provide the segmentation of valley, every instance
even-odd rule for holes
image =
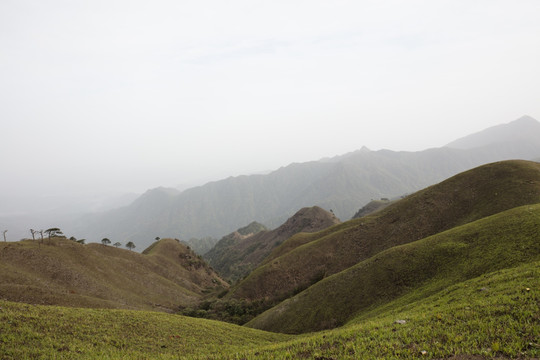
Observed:
[[[481,164],[407,194],[379,197],[357,204],[354,218],[339,219],[334,210],[315,205],[300,208],[277,226],[269,227],[253,220],[215,241],[205,237],[204,246],[211,249],[201,256],[191,246],[178,239],[158,236],[139,253],[106,243],[86,243],[61,235],[43,239],[0,242],[0,354],[2,359],[38,358],[181,359],[265,359],[285,358],[326,359],[431,358],[438,359],[539,358],[540,348],[540,163],[526,160],[505,160]],[[157,188],[134,202],[130,210],[151,208],[155,217],[140,217],[143,224],[162,224],[167,217],[163,201],[173,205],[180,194]],[[241,205],[232,201],[229,212],[234,215]],[[386,184],[377,174],[360,171],[375,178],[380,185]],[[354,175],[346,171],[351,188],[355,190]],[[231,188],[229,199],[245,197]],[[464,149],[474,137],[456,143]],[[335,159],[323,163],[343,168]],[[250,187],[250,179],[242,177],[243,187]],[[322,164],[311,164],[314,176]],[[299,191],[298,182],[290,184],[292,192]],[[500,131],[491,130],[486,133],[500,136]]]
[[[153,312],[112,310],[77,309],[16,303],[0,300],[0,348],[4,359],[36,358],[79,359],[107,358],[112,359],[239,359],[278,359],[291,358],[318,359],[443,358],[513,358],[533,359],[540,357],[539,330],[540,262],[533,262],[515,267],[486,274],[447,288],[431,296],[412,301],[399,299],[385,305],[371,310],[338,329],[297,336],[269,333],[225,323]]]
[[[540,360],[540,65],[540,1],[202,1],[34,1],[7,0],[0,3],[0,360]]]

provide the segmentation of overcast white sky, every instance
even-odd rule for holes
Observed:
[[[142,191],[162,185],[170,186],[278,168],[293,162],[302,162],[350,152],[365,145],[371,149],[416,150],[441,146],[460,137],[528,114],[540,121],[540,0],[406,1],[277,0],[271,1],[100,0],[84,1],[0,0],[0,195],[32,194],[41,195]]]

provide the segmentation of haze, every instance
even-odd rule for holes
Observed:
[[[361,148],[415,151],[443,145],[459,137],[527,115],[540,119],[540,1],[269,1],[4,1],[0,2],[0,198],[4,203],[0,213],[23,211],[38,197],[80,199],[143,191],[158,186],[188,186],[229,176],[270,170],[292,163],[341,154]]]

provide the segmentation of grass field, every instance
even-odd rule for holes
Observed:
[[[497,271],[450,287],[434,295],[411,303],[406,299],[400,298],[364,314],[342,327],[334,330],[297,336],[269,333],[219,322],[154,312],[100,309],[80,309],[24,304],[0,301],[0,359],[73,359],[179,359],[317,359],[446,358],[456,355],[468,355],[480,358],[536,358],[540,356],[540,261],[513,268]],[[474,357],[455,357],[455,359],[471,359]]]
[[[183,300],[188,305],[202,298],[206,299],[227,287],[213,270],[176,240],[161,240],[141,254],[97,244],[85,246],[61,239],[42,245],[36,242],[0,243],[0,360],[40,359],[423,359],[479,360],[484,359],[539,359],[540,353],[540,165],[524,162],[507,162],[480,167],[479,175],[472,171],[399,201],[377,214],[338,225],[315,234],[300,234],[285,242],[265,263],[223,297],[227,301],[244,291],[248,300],[272,295],[277,302],[280,293],[296,294],[252,320],[247,327],[150,310],[176,310]]]
[[[243,348],[265,345],[288,339],[286,335],[268,333],[210,320],[197,319],[155,312],[124,310],[98,309],[77,309],[52,306],[32,305],[0,301],[0,359],[50,358],[63,359],[83,358],[116,359],[122,358],[135,359],[175,359],[179,357],[195,357],[200,354],[208,355],[224,353],[233,353]]]
[[[448,287],[484,274],[526,263],[540,260],[540,205],[527,205],[503,212],[438,234],[418,241],[388,249],[342,272],[326,278],[300,293],[263,313],[248,323],[247,326],[269,331],[277,331],[287,333],[302,333],[327,329],[342,325],[355,316],[364,312],[375,306],[379,306],[408,294],[410,301],[432,295]]]
[[[260,349],[241,353],[239,358],[286,359],[308,358],[329,359],[440,359],[444,358],[463,359],[523,358],[532,359],[540,357],[540,261],[510,269],[494,272],[450,287],[432,296],[410,303],[405,299],[401,298],[356,318],[342,328],[303,336],[293,341],[276,345],[269,349]]]

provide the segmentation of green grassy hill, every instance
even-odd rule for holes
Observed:
[[[349,221],[314,234],[300,234],[289,239],[273,252],[263,265],[255,270],[229,293],[227,297],[253,300],[260,299],[284,299],[310,286],[323,278],[342,271],[387,249],[416,241],[441,232],[518,206],[540,202],[540,164],[526,161],[507,161],[485,165],[457,175],[441,183],[425,189],[403,199],[372,215]]]
[[[530,262],[540,260],[540,205],[527,205],[479,220],[406,245],[397,246],[382,252],[346,270],[325,279],[262,314],[246,325],[265,330],[292,333],[316,331],[343,325],[354,316],[371,309],[375,306],[379,307],[396,298],[409,294],[408,301],[412,302],[431,295],[453,285],[484,274]]]
[[[535,262],[486,274],[448,287],[428,297],[421,297],[412,302],[407,299],[399,298],[381,307],[375,307],[341,328],[312,334],[297,336],[269,333],[219,322],[154,312],[99,309],[80,309],[22,304],[0,300],[0,355],[5,360],[33,358],[78,359],[352,359],[493,359],[532,359],[540,357],[540,262]]]
[[[0,297],[7,300],[38,304],[45,304],[86,307],[140,309],[174,311],[181,305],[189,305],[195,303],[207,292],[229,287],[200,257],[184,245],[173,239],[164,239],[156,242],[142,254],[127,250],[99,244],[84,245],[62,238],[54,238],[42,244],[38,241],[28,240],[17,242],[0,242]]]
[[[384,199],[376,200],[372,200],[361,208],[353,215],[353,219],[362,217],[367,216],[383,209],[391,204],[398,200],[390,200],[386,198],[382,198]]]
[[[279,358],[330,359],[449,359],[459,360],[508,359],[536,359],[540,357],[540,274],[540,262],[536,261],[515,267],[485,274],[473,279],[450,286],[428,297],[419,297],[413,302],[406,295],[382,306],[377,306],[352,320],[341,328],[299,336],[294,340],[266,348],[259,348],[235,354],[236,358],[275,359]]]
[[[174,359],[232,352],[257,346],[265,345],[288,339],[286,335],[269,333],[241,327],[226,323],[201,319],[196,319],[158,312],[104,309],[77,309],[53,306],[42,306],[0,301],[0,359],[26,359],[30,358],[69,359]]]
[[[235,280],[251,270],[248,264],[243,264],[243,260],[247,254],[242,254],[237,250],[247,239],[267,231],[267,228],[263,225],[254,221],[247,225],[221,238],[208,252],[203,255],[205,259],[220,275],[226,279]]]
[[[227,296],[235,297],[248,289],[249,281],[278,281],[288,295],[292,285],[305,284],[307,289],[293,288],[298,294],[257,317],[248,325],[274,331],[296,333],[338,327],[331,330],[295,335],[272,333],[252,328],[154,311],[126,310],[131,309],[169,310],[180,304],[194,304],[206,294],[227,287],[200,258],[176,240],[166,239],[155,243],[141,254],[98,244],[83,245],[57,237],[49,245],[31,241],[0,244],[0,359],[48,358],[65,359],[367,359],[444,359],[539,358],[540,351],[540,164],[522,161],[510,161],[482,166],[412,195],[372,215],[333,226],[317,233],[295,235],[274,250],[266,262]],[[251,294],[266,296],[269,287],[279,291],[280,287],[272,282],[257,285]],[[90,309],[82,307],[121,308],[125,309]],[[55,304],[69,307],[34,305]]]

